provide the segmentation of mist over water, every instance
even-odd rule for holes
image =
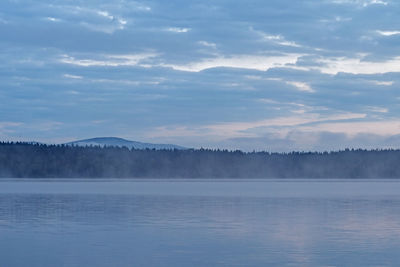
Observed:
[[[400,183],[392,181],[381,182],[365,181],[342,182],[338,181],[286,181],[217,181],[185,182],[181,181],[165,182],[155,180],[146,183],[137,181],[125,182],[71,182],[66,180],[62,182],[37,181],[38,186],[43,185],[41,191],[32,186],[33,182],[0,182],[0,266],[7,266],[233,266],[395,266],[400,260],[400,196],[393,193],[400,187]],[[112,191],[118,187],[131,189],[118,194]],[[332,193],[348,186],[349,192]],[[307,192],[308,185],[316,194]],[[251,197],[250,191],[260,192]],[[111,191],[104,190],[107,183]],[[236,188],[242,188],[243,194]]]

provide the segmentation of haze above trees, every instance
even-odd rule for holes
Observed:
[[[171,150],[129,149],[125,147],[89,147],[19,143],[8,143],[2,142],[0,146],[0,177],[9,178],[400,178],[400,150],[349,150],[334,152],[303,152],[281,153],[257,152],[245,153],[241,151],[213,150],[202,149],[198,150]]]

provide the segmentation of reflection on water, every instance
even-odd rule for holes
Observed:
[[[396,266],[400,261],[400,198],[394,196],[352,197],[279,197],[162,195],[75,194],[43,193],[39,194],[1,193],[0,198],[0,266],[191,266],[337,266]]]

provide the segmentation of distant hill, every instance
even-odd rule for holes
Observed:
[[[188,149],[181,146],[170,144],[159,144],[145,143],[134,141],[127,140],[122,138],[112,137],[98,137],[94,138],[81,140],[66,143],[66,145],[89,146],[97,146],[106,147],[111,146],[132,148],[139,149],[152,149],[161,150],[165,149],[170,150],[176,149],[181,150]]]

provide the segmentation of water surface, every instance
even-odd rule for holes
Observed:
[[[400,183],[392,180],[377,181],[371,180],[288,180],[284,181],[272,180],[208,180],[188,181],[132,180],[59,181],[5,180],[0,183],[0,266],[204,266],[397,266],[400,261]]]

